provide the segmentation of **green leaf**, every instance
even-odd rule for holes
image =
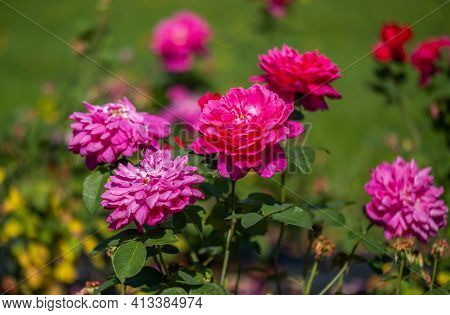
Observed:
[[[147,246],[161,245],[172,244],[178,241],[178,239],[174,233],[173,230],[167,229],[163,230],[159,229],[152,231],[146,235],[145,234],[146,239],[145,244]]]
[[[142,268],[140,272],[132,277],[125,280],[124,284],[131,287],[136,288],[143,290],[154,290],[158,289],[163,279],[163,275],[157,270],[151,267],[146,266]]]
[[[315,159],[315,152],[313,148],[307,147],[291,147],[286,149],[287,153],[289,162],[293,164],[294,168],[304,173],[310,173],[312,169],[312,165]]]
[[[227,295],[227,293],[225,289],[218,285],[217,284],[208,282],[208,283],[203,284],[201,287],[197,288],[191,289],[189,293],[191,295]]]
[[[94,255],[99,253],[111,247],[117,246],[131,239],[138,237],[139,235],[138,231],[135,229],[126,229],[111,237],[101,242],[95,247],[91,253],[91,255]]]
[[[183,211],[187,219],[188,223],[192,223],[200,235],[202,235],[203,228],[202,219],[199,214],[200,211],[204,211],[202,207],[196,206],[189,206]]]
[[[243,209],[256,211],[260,209],[264,205],[273,205],[277,202],[276,201],[272,196],[264,193],[251,193],[253,194],[249,194],[247,198],[243,200],[238,201],[237,206],[238,208]]]
[[[188,294],[183,288],[179,287],[171,287],[173,288],[168,288],[163,290],[160,294],[161,295],[186,295]]]
[[[176,282],[189,285],[199,285],[203,284],[203,276],[199,273],[192,272],[187,270],[179,270],[177,273],[178,280],[177,278]]]
[[[241,220],[241,225],[246,229],[247,229],[252,226],[253,226],[263,219],[264,217],[261,216],[256,213],[248,213],[243,216]]]
[[[116,284],[120,283],[120,281],[114,276],[101,283],[95,290],[95,294],[100,294],[104,291]]]
[[[324,221],[324,223],[335,226],[341,226],[345,225],[345,217],[339,211],[332,209],[321,209],[313,212],[319,218]]]
[[[296,206],[288,209],[284,211],[273,214],[272,217],[275,220],[286,224],[293,225],[298,227],[305,228],[312,230],[312,218],[308,212]]]
[[[101,208],[101,195],[104,191],[104,187],[108,174],[106,173],[102,173],[99,171],[95,171],[85,178],[82,188],[82,196],[83,202],[88,211],[92,214],[96,212],[97,210]]]
[[[217,203],[211,210],[206,220],[206,224],[211,225],[215,231],[222,231],[226,230],[227,225],[225,223],[225,218],[227,217],[228,213],[227,209],[223,203]]]
[[[187,223],[186,216],[183,212],[179,212],[172,216],[172,221],[175,229],[179,231],[183,230],[186,226]]]
[[[168,245],[164,245],[161,247],[161,251],[164,253],[169,254],[178,254],[180,252],[178,248],[172,245],[170,245],[166,244]]]
[[[114,269],[116,274],[121,282],[123,283],[125,279],[133,276],[139,273],[143,267],[145,263],[146,259],[146,249],[143,243],[135,241],[129,241],[119,246],[115,252],[112,260]]]
[[[276,213],[279,212],[286,210],[292,207],[293,207],[293,205],[288,203],[287,203],[280,205],[281,204],[269,205],[264,205],[262,208],[262,212],[265,217],[266,215],[266,217]]]
[[[230,220],[235,219],[239,220],[240,219],[245,215],[243,214],[233,214],[228,216],[224,219],[226,220]]]

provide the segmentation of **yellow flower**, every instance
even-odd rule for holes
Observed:
[[[19,222],[15,219],[10,219],[4,226],[3,235],[5,239],[4,241],[6,242],[10,240],[11,239],[15,238],[22,234],[23,230],[23,228],[20,222]]]
[[[68,223],[68,227],[70,232],[73,236],[78,237],[84,232],[84,227],[82,223],[78,220],[77,219],[73,219]]]
[[[98,244],[98,240],[94,237],[89,237],[91,238],[88,238],[84,241],[83,246],[85,253],[89,255],[92,251],[97,245]]]
[[[450,272],[444,271],[440,271],[442,272],[439,272],[437,279],[438,284],[441,286],[443,286],[447,284],[450,280]]]
[[[31,243],[28,248],[28,252],[31,260],[34,266],[40,268],[46,265],[49,260],[50,254],[50,253],[47,247],[46,248],[43,244],[35,243]]]
[[[25,201],[18,189],[11,187],[9,191],[8,195],[4,203],[3,208],[4,213],[9,213],[15,210],[17,210],[25,207]]]
[[[79,244],[77,240],[73,239],[69,239],[71,240],[61,240],[59,244],[59,255],[62,255],[64,258],[64,260],[72,262],[76,259],[78,251],[81,249],[81,244]]]
[[[54,270],[54,274],[55,278],[61,282],[69,284],[73,282],[76,278],[77,274],[77,272],[72,263],[66,260],[63,260],[57,264]]]
[[[43,275],[39,269],[35,267],[30,267],[26,269],[25,270],[25,276],[27,284],[29,285],[31,289],[36,289],[42,286],[44,280],[44,276]]]

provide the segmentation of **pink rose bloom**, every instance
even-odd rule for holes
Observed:
[[[381,41],[375,44],[373,52],[373,57],[377,60],[383,63],[393,61],[400,62],[404,62],[407,58],[407,56],[404,47],[405,43],[412,38],[412,32],[411,28],[407,25],[400,25],[396,23],[389,24],[384,24],[380,32]]]
[[[370,181],[365,186],[365,191],[373,198],[366,206],[366,214],[372,222],[383,227],[385,236],[389,240],[394,237],[414,237],[425,243],[430,237],[435,237],[438,229],[446,227],[448,208],[441,199],[444,188],[433,186],[433,178],[430,174],[432,168],[419,169],[415,161],[405,162],[400,156],[391,164],[384,162],[375,168],[372,172]]]
[[[211,100],[219,100],[221,97],[222,96],[218,93],[213,93],[208,91],[198,99],[198,104],[202,110],[206,104]]]
[[[160,114],[162,117],[172,123],[177,121],[181,121],[189,125],[189,126],[193,126],[198,119],[201,111],[200,105],[199,107],[198,103],[199,95],[194,93],[182,85],[176,85],[168,88],[167,96],[170,102],[166,109]]]
[[[444,58],[447,58],[447,62],[450,62],[450,37],[443,37],[441,38],[428,40],[420,44],[416,50],[413,53],[411,57],[413,66],[421,73],[420,84],[422,86],[427,86],[430,82],[433,75],[440,70],[437,65],[438,60],[439,60],[444,52]]]
[[[259,56],[259,67],[266,73],[249,79],[253,82],[263,82],[267,84],[269,89],[273,90],[287,101],[292,102],[297,96],[302,106],[308,111],[325,110],[329,109],[324,99],[327,97],[334,99],[341,98],[340,93],[330,85],[331,82],[341,77],[339,68],[325,56],[320,54],[316,51],[301,54],[296,50],[284,44],[281,50],[276,47],[264,55]]]
[[[188,156],[180,156],[173,159],[169,150],[159,150],[155,152],[145,149],[139,168],[130,163],[126,165],[120,164],[118,168],[105,186],[106,191],[102,195],[102,205],[105,209],[113,211],[107,219],[110,229],[115,230],[119,229],[134,221],[140,232],[145,224],[153,226],[164,221],[173,214],[180,212],[188,205],[193,204],[199,199],[204,199],[203,193],[192,186],[203,182],[204,178],[196,173],[197,167],[187,166]]]
[[[221,176],[235,180],[243,177],[252,169],[262,177],[269,178],[273,176],[275,172],[281,172],[287,167],[287,161],[284,152],[279,143],[287,139],[299,136],[304,130],[303,125],[299,122],[288,120],[289,115],[294,111],[294,103],[287,103],[276,94],[261,85],[254,85],[248,89],[232,88],[218,100],[211,99],[204,107],[200,116],[199,120],[195,126],[200,135],[194,142],[191,147],[196,154],[218,154],[218,171]]]
[[[267,4],[267,9],[270,15],[276,18],[281,18],[285,16],[287,6],[291,4],[291,0],[266,0]]]
[[[211,37],[211,31],[207,22],[197,15],[191,12],[184,11],[160,22],[155,28],[151,42],[151,49],[162,58],[163,63],[168,72],[182,72],[190,70],[192,67],[194,56],[206,53],[206,46]]]
[[[158,140],[167,136],[170,132],[170,124],[165,120],[156,116],[138,112],[131,102],[126,97],[124,99],[115,103],[109,103],[102,106],[94,105],[85,102],[84,105],[88,111],[87,113],[80,112],[76,112],[68,117],[75,122],[70,125],[73,131],[71,139],[69,141],[69,149],[74,153],[79,154],[85,158],[87,167],[92,170],[99,164],[106,163],[112,163],[119,159],[120,156],[131,157],[134,153],[138,151],[139,146],[157,148],[159,147]]]

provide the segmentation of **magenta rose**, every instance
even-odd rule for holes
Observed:
[[[372,222],[384,228],[384,233],[388,241],[394,237],[415,237],[423,242],[427,242],[429,238],[436,236],[438,230],[446,226],[448,209],[441,198],[443,193],[443,188],[434,186],[433,178],[430,174],[432,168],[419,169],[415,161],[405,162],[400,156],[391,164],[384,162],[379,165],[372,172],[370,181],[365,186],[365,191],[371,196],[372,200],[366,204],[366,214]]]
[[[341,77],[339,68],[325,56],[320,54],[316,51],[301,54],[296,50],[287,45],[283,45],[281,50],[276,47],[268,51],[268,53],[259,57],[259,65],[261,69],[265,71],[265,74],[249,78],[253,82],[259,82],[266,83],[268,88],[277,93],[287,101],[290,102],[297,98],[300,103],[308,111],[327,110],[328,107],[325,101],[325,97],[333,99],[341,98],[339,92],[332,87],[331,83],[335,80]]]
[[[170,132],[170,124],[165,120],[159,117],[145,113],[138,112],[131,102],[126,98],[115,103],[109,103],[102,106],[92,105],[86,102],[84,104],[88,112],[76,112],[68,117],[74,121],[71,125],[73,131],[72,136],[69,142],[69,149],[74,153],[79,154],[85,158],[87,167],[92,170],[99,164],[108,163],[112,163],[118,160],[121,156],[130,157],[139,150],[139,146],[147,147],[155,149],[159,147],[159,138],[167,137]]]
[[[140,163],[137,167],[130,163],[126,165],[120,164],[118,168],[105,186],[106,191],[102,195],[102,206],[112,212],[107,219],[110,229],[117,230],[134,221],[141,232],[144,224],[153,226],[164,221],[172,215],[181,211],[188,205],[194,204],[199,199],[204,199],[204,194],[192,186],[203,182],[204,178],[196,173],[197,168],[187,165],[188,156],[182,156],[172,159],[170,150],[159,150],[155,152],[145,150]]]
[[[288,119],[294,108],[293,103],[287,103],[275,93],[260,85],[253,85],[249,89],[233,88],[219,99],[211,99],[205,104],[199,119],[195,126],[199,136],[191,146],[196,154],[218,154],[218,171],[221,176],[235,180],[244,176],[252,169],[262,177],[271,178],[275,172],[281,172],[287,167],[287,161],[280,143],[287,139],[299,136],[304,130],[303,124]]]

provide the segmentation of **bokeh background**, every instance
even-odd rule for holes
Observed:
[[[370,88],[375,64],[370,52],[383,22],[395,21],[413,25],[414,39],[406,46],[409,52],[421,41],[427,38],[450,33],[450,4],[436,10],[445,0],[346,0],[297,0],[289,7],[285,19],[268,19],[262,0],[210,0],[54,1],[0,0],[0,291],[20,293],[75,293],[88,280],[102,280],[111,270],[109,260],[101,255],[89,256],[89,251],[108,234],[103,212],[93,219],[81,203],[81,182],[88,173],[81,159],[68,151],[65,144],[69,131],[68,114],[82,110],[82,102],[101,103],[126,95],[142,110],[157,114],[168,101],[162,91],[171,80],[164,72],[158,60],[148,49],[152,29],[161,19],[183,9],[194,11],[206,19],[213,29],[209,57],[195,65],[194,72],[204,88],[222,93],[235,86],[249,87],[248,77],[259,73],[256,56],[285,42],[301,51],[318,49],[341,67],[344,76],[334,84],[344,97],[340,100],[329,101],[330,111],[305,114],[305,122],[312,124],[307,140],[308,145],[323,148],[330,152],[318,151],[312,173],[288,177],[288,198],[301,204],[307,201],[314,203],[329,199],[343,200],[352,204],[338,209],[346,215],[348,226],[357,226],[364,218],[361,208],[367,200],[363,187],[369,176],[370,169],[384,160],[392,161],[397,155],[416,159],[421,166],[432,165],[436,182],[449,190],[450,159],[444,133],[434,128],[429,112],[430,98],[417,87],[418,75],[411,67],[407,68],[408,79],[404,91],[406,108],[421,131],[422,147],[416,151],[398,107],[388,104]],[[277,194],[277,183],[249,175],[237,191],[242,196],[259,189]],[[287,267],[295,271],[303,237],[291,231],[285,245],[287,253],[283,260]],[[349,232],[336,226],[325,231],[338,241],[338,248],[349,249],[348,239],[339,237]],[[353,283],[357,290],[367,285],[361,281],[371,275],[362,266]],[[155,102],[121,81],[118,76],[151,97]],[[440,282],[445,283],[450,276],[448,269],[440,274]],[[78,54],[70,46],[74,47],[90,58]],[[249,280],[249,288],[256,285]]]

